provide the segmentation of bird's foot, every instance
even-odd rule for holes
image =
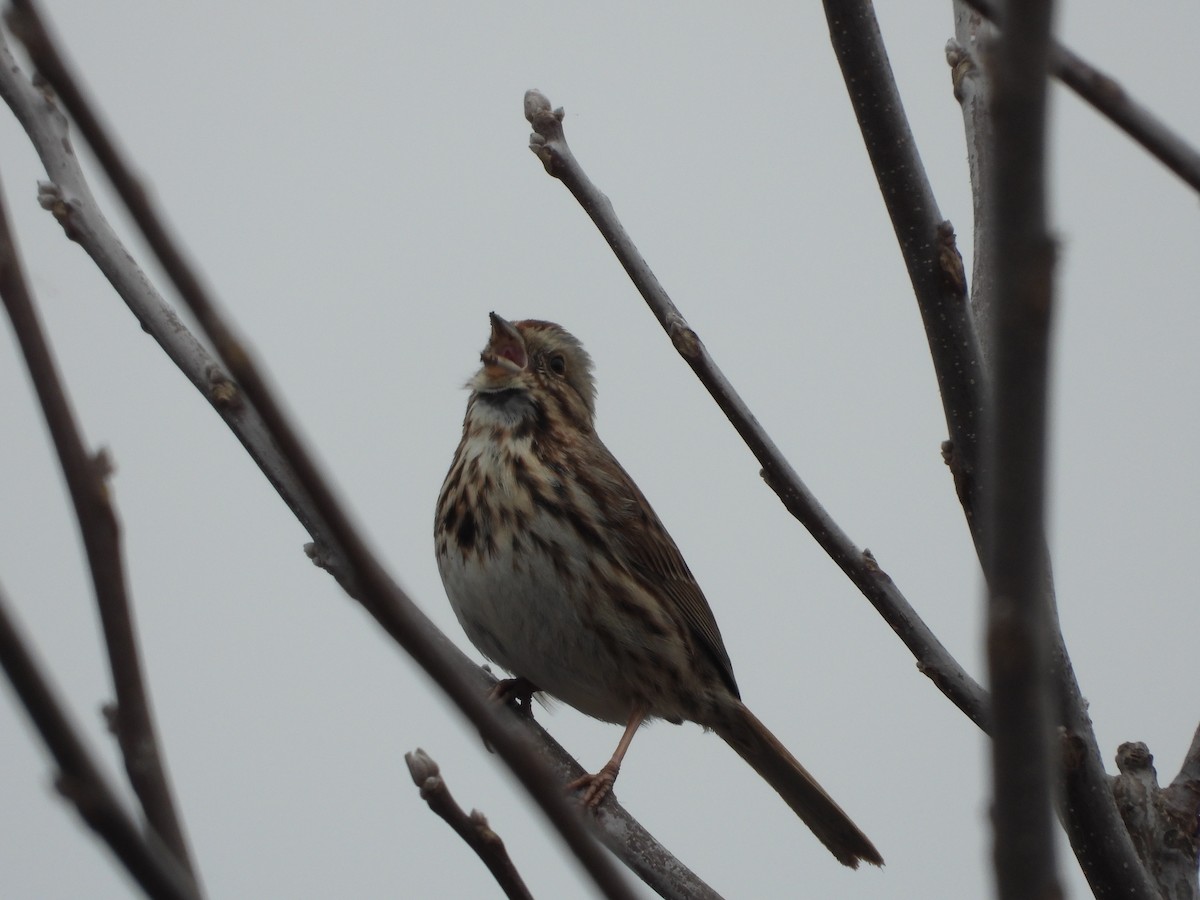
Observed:
[[[615,765],[611,761],[595,774],[586,774],[570,782],[567,786],[568,793],[580,792],[578,798],[582,806],[594,809],[610,794],[620,769],[619,763]]]
[[[521,716],[532,719],[532,695],[539,690],[532,682],[523,677],[498,680],[489,693],[489,699],[511,707]]]

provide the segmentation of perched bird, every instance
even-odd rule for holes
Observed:
[[[472,379],[462,436],[437,502],[435,536],[438,565],[448,598],[466,634],[482,653],[518,677],[502,684],[502,692],[544,691],[592,717],[626,727],[615,753],[600,771],[572,783],[586,805],[597,806],[610,791],[634,734],[644,720],[690,721],[716,732],[781,795],[840,862],[855,868],[861,860],[880,866],[884,861],[870,841],[768,729],[742,703],[729,658],[710,606],[678,549],[638,487],[597,436],[593,423],[595,390],[590,357],[577,339],[556,324],[532,319],[511,323],[492,313],[490,339],[481,355],[482,367]]]

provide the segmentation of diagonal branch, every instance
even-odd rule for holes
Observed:
[[[152,832],[145,832],[123,806],[89,752],[12,620],[4,593],[0,589],[0,662],[14,690],[61,771],[55,783],[59,793],[74,806],[85,822],[109,848],[147,895],[156,900],[200,900],[201,894],[196,883]]]
[[[420,788],[420,794],[432,811],[446,822],[480,858],[510,900],[532,900],[532,896],[507,852],[502,839],[489,825],[485,816],[476,809],[468,815],[454,799],[440,773],[438,765],[424,750],[418,748],[404,756],[414,783]]]
[[[630,866],[648,886],[666,900],[721,900],[720,895],[683,866],[634,821],[630,828],[628,815],[612,795],[595,812],[601,828],[601,840]],[[482,815],[473,812],[469,817],[454,802],[437,772],[437,764],[419,749],[413,754],[406,754],[406,761],[423,798],[480,856],[509,896],[523,896],[514,892],[520,880],[498,837],[491,831]],[[585,774],[583,769],[562,750],[548,754],[548,761],[563,779],[573,780]],[[529,715],[521,717],[535,731],[542,732]]]
[[[721,900],[721,895],[680,862],[625,810],[613,795],[594,810],[598,839],[649,887],[666,900]],[[551,738],[531,716],[517,716],[538,742],[545,762],[552,768],[559,783],[569,783],[587,774],[582,766]]]
[[[0,291],[52,437],[76,515],[91,574],[106,643],[116,697],[116,709],[110,721],[118,740],[129,780],[150,825],[193,880],[196,875],[168,779],[144,679],[131,606],[128,597],[118,521],[106,480],[109,464],[104,454],[92,455],[88,453],[23,274],[3,201],[0,197]]]
[[[1114,79],[1092,66],[1068,48],[1055,41],[1050,46],[1050,67],[1053,74],[1085,101],[1111,121],[1195,190],[1200,191],[1200,154],[1158,117],[1132,99]],[[961,0],[994,23],[999,20],[998,10],[991,0]]]
[[[525,100],[525,114],[534,129],[530,145],[550,175],[560,180],[588,213],[679,352],[693,370],[763,467],[762,476],[788,509],[799,520],[879,612],[915,656],[921,669],[951,701],[983,729],[987,729],[987,697],[975,681],[967,674],[915,612],[900,591],[867,551],[858,549],[821,506],[772,441],[712,359],[697,334],[687,324],[620,223],[607,197],[591,182],[569,148],[562,127],[563,111],[552,109],[548,98],[536,91],[528,91]]]
[[[39,184],[39,203],[55,217],[70,238],[84,249],[136,318],[228,426],[287,505],[314,538],[328,544],[328,538],[315,523],[315,511],[287,460],[270,436],[260,416],[245,399],[224,367],[196,338],[151,283],[103,215],[88,184],[71,141],[67,120],[45,83],[35,86],[26,78],[0,32],[0,94],[25,130],[51,181]]]
[[[987,402],[987,378],[968,300],[966,280],[952,227],[942,217],[910,129],[870,0],[825,0],[824,4],[831,39],[860,129],[912,283],[931,353],[950,439],[946,454],[973,538],[979,543],[975,515],[979,508],[980,430]]]
[[[1200,798],[1200,725],[1194,733],[1192,741],[1186,754],[1179,773],[1172,782],[1172,786],[1179,785],[1190,785]]]

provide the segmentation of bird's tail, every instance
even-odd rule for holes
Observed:
[[[882,867],[883,859],[871,842],[827,793],[771,732],[739,701],[729,719],[713,729],[778,792],[785,801],[841,863],[856,869],[861,860]]]

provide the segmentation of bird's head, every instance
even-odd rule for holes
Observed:
[[[579,424],[590,427],[594,416],[595,388],[590,357],[578,340],[559,325],[539,320],[508,321],[492,312],[491,316],[491,336],[480,356],[482,367],[467,385],[482,399],[500,403],[510,399],[527,402],[547,412],[556,407]]]

